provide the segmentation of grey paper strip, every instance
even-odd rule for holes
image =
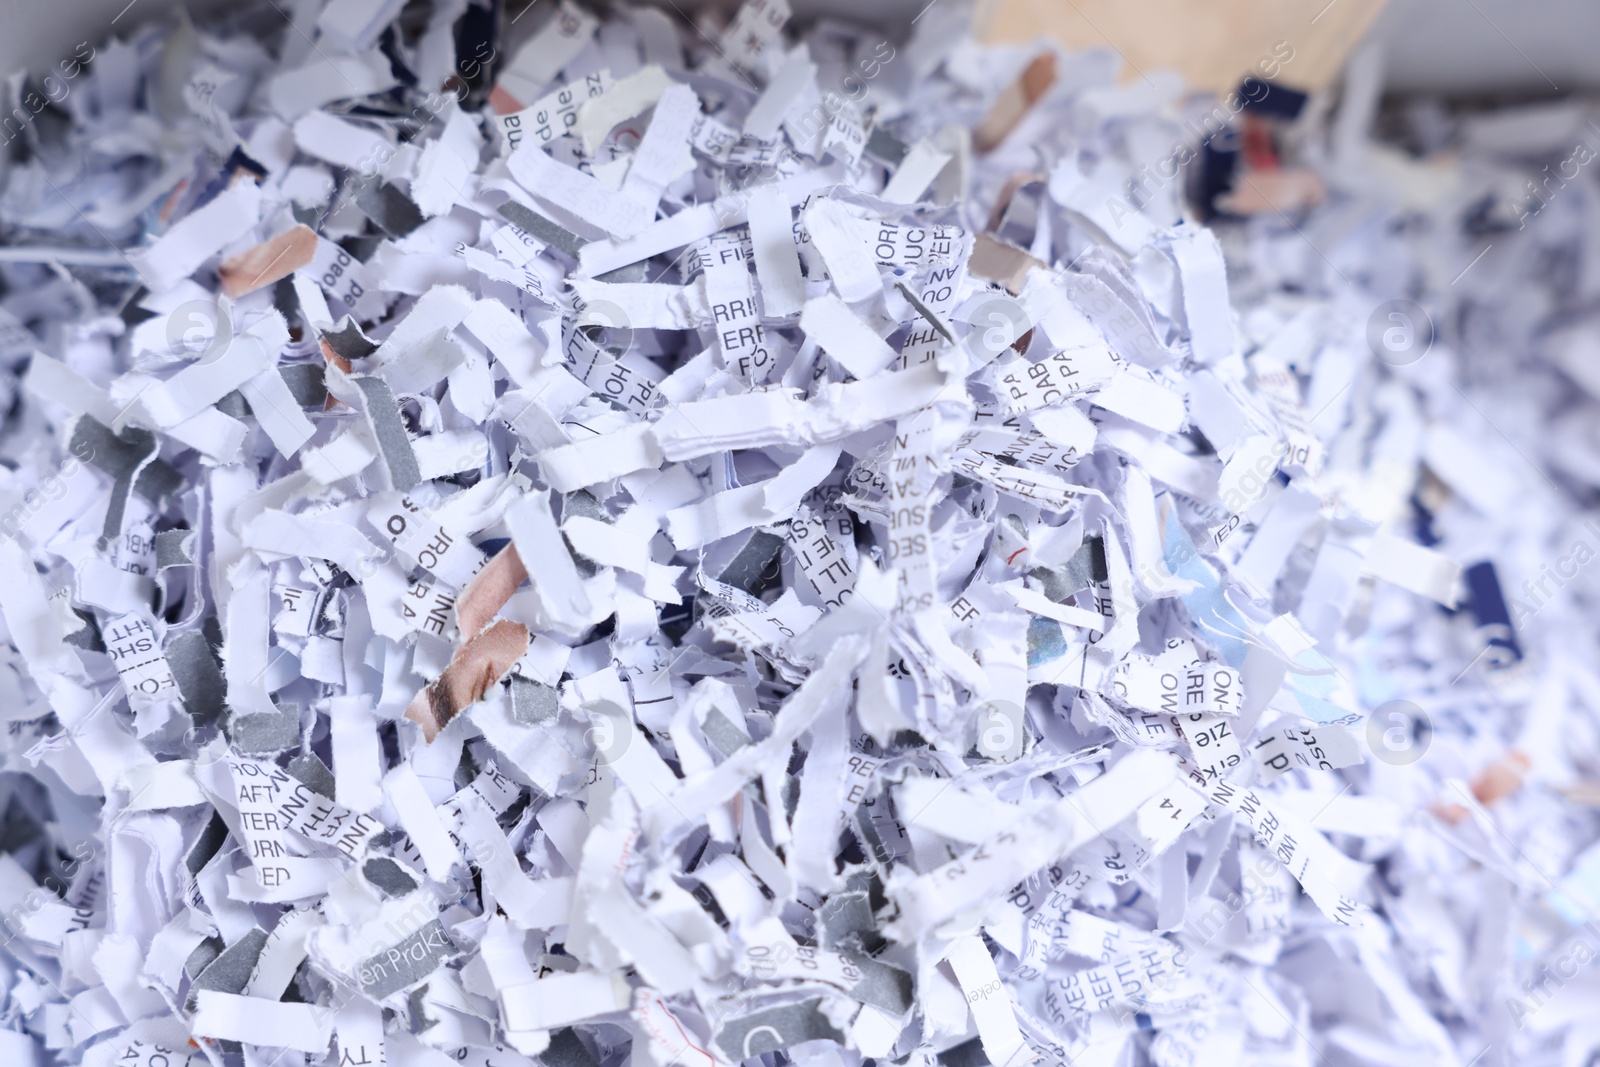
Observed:
[[[356,205],[381,229],[391,236],[397,238],[406,236],[423,224],[425,220],[417,206],[410,198],[392,184],[378,180],[367,180],[359,184],[355,198]]]
[[[335,798],[336,781],[332,772],[315,753],[308,753],[291,759],[284,769],[292,776],[320,795],[331,800]]]
[[[76,456],[86,460],[115,478],[119,478],[139,464],[149,450],[150,433],[131,427],[119,437],[92,416],[79,417],[68,449]],[[136,490],[147,499],[156,502],[169,497],[184,485],[184,479],[178,471],[163,461],[158,460],[145,466],[134,483]]]
[[[219,665],[204,635],[197,631],[186,631],[171,638],[165,650],[165,654],[187,711],[199,722],[209,722],[221,712],[225,703],[226,685]]]
[[[375,999],[382,999],[422,980],[447,959],[455,955],[458,951],[438,919],[434,919],[410,936],[361,961],[357,969],[357,978],[366,994]]]
[[[382,378],[363,376],[353,379],[363,392],[366,404],[366,413],[375,435],[394,489],[404,493],[415,487],[421,480],[418,464],[399,412],[398,405],[391,389]]]
[[[366,336],[351,317],[347,315],[336,325],[335,329],[321,334],[321,340],[338,356],[350,362],[365,358],[375,352],[378,345]]]
[[[763,1053],[780,1051],[806,1041],[817,1040],[843,1041],[844,1037],[820,1010],[820,999],[812,999],[767,1009],[732,1019],[717,1031],[715,1040],[732,1061],[742,1061]]]
[[[299,710],[297,704],[279,705],[278,713],[231,714],[227,721],[228,736],[235,749],[244,754],[255,756],[270,756],[283,752],[296,745],[300,739]]]
[[[542,241],[576,259],[587,241],[535,211],[515,201],[508,201],[499,207],[499,213],[510,222]]]
[[[510,681],[513,715],[518,721],[528,725],[534,725],[554,719],[559,712],[559,694],[556,689],[543,683],[514,675]]]
[[[193,981],[192,990],[208,990],[236,994],[244,989],[268,940],[268,933],[258,927],[248,932],[221,952]]]
[[[192,565],[196,562],[189,553],[195,531],[190,530],[176,529],[157,532],[155,540],[158,570],[164,570],[170,567]]]
[[[317,364],[294,364],[280,367],[279,372],[295,401],[302,408],[322,408],[326,402],[328,395],[325,383],[325,366]]]

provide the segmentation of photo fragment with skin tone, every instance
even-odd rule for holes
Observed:
[[[756,0],[718,10],[465,0],[315,0],[140,22],[15,85],[0,200],[0,687],[7,695],[0,874],[0,1050],[27,1067],[439,1067],[824,1067],[1067,1064],[1583,1064],[1600,1044],[1589,1010],[1600,978],[1600,678],[1594,665],[1600,474],[1598,119],[1576,100],[1460,115],[1414,108],[1409,151],[1378,141],[1379,68],[1357,54],[1330,97],[1297,92],[1295,70],[1322,71],[1310,26],[1276,25],[1232,91],[1191,92],[1173,72],[1129,75],[1114,49],[979,41],[967,3],[938,0],[893,33]]]

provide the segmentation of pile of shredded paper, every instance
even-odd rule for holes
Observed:
[[[1588,166],[1600,131],[1578,103],[1467,117],[1423,102],[1381,118],[1370,56],[1249,155],[1214,230],[1195,223],[1184,184],[1239,108],[1193,97],[1158,74],[1119,80],[1117,55],[976,45],[960,0],[929,5],[901,38],[826,19],[796,31],[783,0],[750,0],[726,17],[616,4],[604,19],[565,0],[505,11],[468,0],[317,0],[245,8],[200,28],[181,16],[81,48],[42,81],[14,79],[1,209],[0,682],[6,731],[0,789],[0,1049],[14,1066],[620,1067],[933,1065],[1585,1064],[1599,1044],[1600,674],[1594,669],[1600,542],[1600,196]]]

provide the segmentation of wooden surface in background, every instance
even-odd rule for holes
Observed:
[[[1329,85],[1384,5],[1383,0],[1203,0],[984,0],[978,24],[990,41],[1028,42],[1045,35],[1054,37],[1070,48],[1112,47],[1125,59],[1124,81],[1163,68],[1180,70],[1191,87],[1222,93],[1234,88],[1265,59],[1287,54],[1280,41],[1293,48],[1293,58],[1283,64],[1277,80],[1296,88],[1316,90]]]

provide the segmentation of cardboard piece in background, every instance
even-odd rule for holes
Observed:
[[[1312,92],[1327,87],[1384,6],[1385,0],[1072,0],[981,0],[977,22],[978,32],[990,42],[1025,42],[1051,35],[1070,48],[1111,47],[1125,59],[1124,81],[1164,68],[1179,70],[1192,88],[1226,94],[1265,60],[1279,57],[1283,84]],[[1292,48],[1292,59],[1283,63],[1280,41]]]

